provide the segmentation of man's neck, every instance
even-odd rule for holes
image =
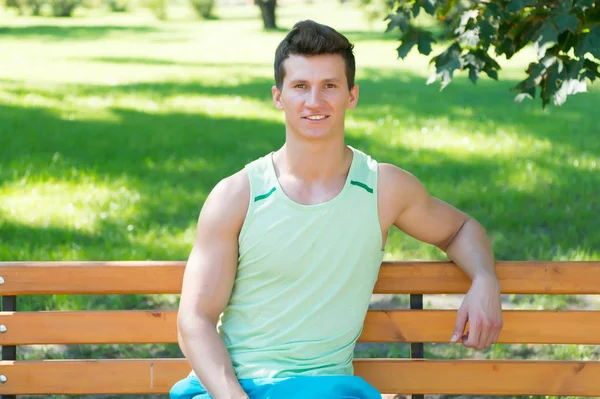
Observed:
[[[293,175],[297,179],[307,182],[322,181],[332,180],[347,171],[352,159],[352,151],[345,145],[343,136],[334,137],[328,140],[298,140],[297,138],[288,136],[286,140],[286,144],[275,154],[274,161],[279,172]]]

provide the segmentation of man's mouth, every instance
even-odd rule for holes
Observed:
[[[324,120],[325,119],[329,117],[326,115],[311,115],[309,116],[304,117],[304,119],[308,119],[314,121]]]

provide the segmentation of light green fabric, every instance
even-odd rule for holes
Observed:
[[[354,346],[361,332],[368,305],[383,257],[381,233],[377,212],[377,163],[364,153],[352,148],[353,158],[345,186],[338,196],[323,204],[307,206],[296,203],[286,196],[278,182],[272,162],[272,153],[245,166],[252,186],[249,209],[239,237],[239,263],[232,296],[222,316],[218,330],[229,352],[239,379],[309,375],[353,375],[352,361]]]

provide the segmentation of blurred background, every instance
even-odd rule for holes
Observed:
[[[527,48],[508,61],[500,58],[499,82],[483,77],[474,85],[463,71],[441,92],[439,83],[425,84],[435,68],[415,50],[404,59],[398,59],[398,32],[385,33],[386,0],[290,0],[268,1],[234,0],[6,0],[0,11],[0,260],[186,260],[191,248],[201,205],[214,185],[252,160],[279,148],[284,142],[284,116],[272,106],[273,64],[275,48],[295,22],[307,18],[334,27],[355,43],[360,104],[347,115],[347,143],[383,162],[390,162],[416,175],[433,195],[472,215],[486,227],[498,260],[600,260],[600,84],[589,85],[588,92],[571,97],[564,105],[542,108],[538,99],[515,103],[511,88],[524,78],[526,66],[536,58],[534,48]],[[175,309],[178,296],[53,296],[20,297],[19,309]],[[497,345],[481,353],[445,344],[427,344],[425,357],[540,358],[599,359],[600,349],[582,345]],[[177,345],[32,346],[18,352],[21,359],[78,357],[181,356]],[[600,302],[593,296],[544,296],[506,295],[505,308],[532,309],[598,309]],[[392,230],[385,253],[388,260],[445,260],[443,252]],[[358,344],[357,356],[408,357],[408,345]],[[461,295],[425,296],[425,308],[458,308]],[[408,296],[373,296],[372,308],[408,307]],[[435,31],[437,22],[424,13],[416,22]],[[439,53],[443,45],[437,44],[432,52]]]

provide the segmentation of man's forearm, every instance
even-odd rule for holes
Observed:
[[[449,259],[459,266],[472,280],[482,277],[491,277],[496,278],[494,257],[491,245],[484,229],[481,224],[474,219],[469,217],[460,230],[456,235],[445,251]]]
[[[236,377],[229,354],[221,338],[218,334],[214,325],[210,322],[199,317],[192,317],[184,321],[179,321],[179,339],[181,348],[195,373],[205,389],[215,399],[239,399],[247,398]]]

